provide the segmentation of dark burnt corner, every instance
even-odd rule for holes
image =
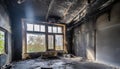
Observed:
[[[0,68],[5,69],[119,69],[120,63],[119,57],[120,47],[120,11],[119,6],[120,8],[120,1],[118,0],[0,0]]]

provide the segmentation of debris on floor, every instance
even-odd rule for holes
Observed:
[[[51,59],[53,60],[49,59],[42,59],[39,58],[35,59],[31,59],[17,62],[13,62],[12,65],[11,69],[117,69],[115,68],[102,64],[90,62],[86,62],[74,61],[63,59]]]

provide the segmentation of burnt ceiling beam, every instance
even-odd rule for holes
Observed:
[[[104,9],[102,8],[106,7],[115,1],[116,0],[108,0],[107,2],[102,5],[101,5],[99,9]]]
[[[114,4],[115,4],[119,1],[113,0],[110,1],[112,2],[108,1],[99,7],[96,11],[95,11],[91,13],[95,15],[91,16],[89,16],[87,15],[81,19],[81,20],[76,23],[75,22],[73,23],[67,24],[68,28],[68,30],[70,30],[76,27],[81,25],[81,24],[85,22],[85,20],[87,20],[92,17],[93,18],[95,18],[95,21],[97,17],[106,12],[108,12],[109,15],[110,11]],[[101,7],[102,7],[102,8],[101,9]]]
[[[82,14],[83,10],[84,10],[88,7],[85,5],[81,8],[79,8],[80,10],[75,14],[77,15],[74,15],[72,19],[69,21],[72,22],[81,12]]]
[[[63,15],[63,18],[65,18],[68,13],[69,10],[72,6],[74,2],[70,3],[70,4],[66,10],[65,11]]]
[[[54,2],[54,0],[51,0],[50,4],[49,5],[48,10],[46,14],[46,20],[47,20],[49,15],[50,9],[51,9]]]

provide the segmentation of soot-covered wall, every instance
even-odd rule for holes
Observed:
[[[96,60],[100,62],[109,63],[107,64],[112,64],[120,66],[120,11],[119,6],[120,8],[120,2],[118,2],[118,3],[114,5],[111,9],[111,10],[110,14],[105,13],[98,17],[96,24],[96,30],[97,28],[96,33]],[[110,16],[110,17],[107,16],[111,15]]]
[[[88,22],[86,22],[79,27],[75,28],[74,27],[73,41],[73,48],[74,46],[75,55],[85,58],[89,59],[90,60],[94,60],[95,59],[94,55],[95,57],[94,49],[95,51],[94,47],[95,49],[94,44],[94,37],[95,33],[94,32],[93,21],[92,20]]]
[[[5,8],[4,2],[3,4],[0,0],[0,27],[6,30],[7,32],[7,37],[6,41],[7,43],[6,45],[7,47],[6,46],[7,50],[6,48],[7,52],[8,53],[0,55],[0,67],[4,65],[4,64],[8,64],[11,60],[11,53],[12,55],[11,46],[11,28],[10,23],[9,16],[6,9],[5,10],[6,6]]]
[[[119,6],[120,8],[120,2],[116,2],[118,3],[114,3],[109,10],[105,9],[103,10],[107,10],[101,13],[98,13],[98,15],[93,15],[93,18],[89,19],[90,20],[85,21],[79,26],[74,28],[73,39],[73,43],[72,47],[74,48],[73,52],[74,50],[75,55],[82,57],[84,57],[91,60],[95,60],[99,62],[106,63],[104,64],[109,64],[117,66],[120,66],[120,53],[119,55],[120,51],[120,11]]]

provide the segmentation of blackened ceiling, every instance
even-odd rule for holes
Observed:
[[[90,13],[94,11],[98,8],[104,4],[108,1],[112,1],[114,0],[5,0],[5,2],[7,6],[8,10],[10,14],[10,16],[12,16],[16,15],[21,16],[25,18],[38,18],[39,20],[48,21],[55,22],[64,23],[68,24],[76,21],[81,19],[82,18],[86,16],[86,14]],[[18,1],[22,2],[20,3],[18,3]]]

